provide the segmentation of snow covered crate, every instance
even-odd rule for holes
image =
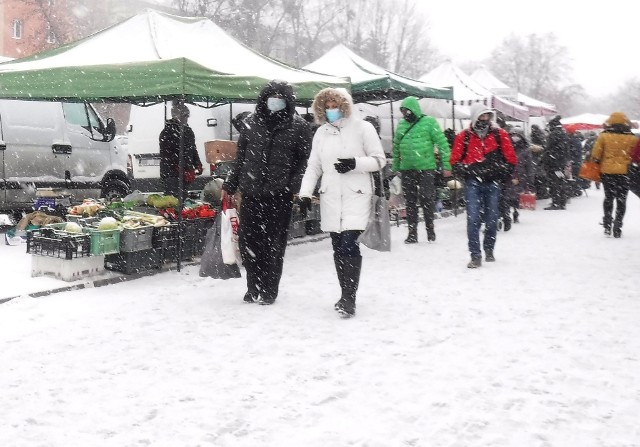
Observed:
[[[83,234],[69,233],[53,228],[44,228],[31,230],[27,232],[27,253],[35,255],[65,259],[69,260],[77,258],[88,257],[90,254],[90,239],[89,235]]]
[[[45,256],[32,255],[32,270],[31,277],[44,276],[51,276],[64,281],[74,281],[98,274],[104,270],[105,256],[91,256],[69,259],[57,258]]]

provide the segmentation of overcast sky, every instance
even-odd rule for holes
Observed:
[[[596,96],[612,93],[628,78],[639,76],[640,56],[636,53],[640,36],[640,0],[618,0],[607,2],[587,0],[577,3],[564,0],[537,0],[530,2],[518,2],[503,0],[488,2],[460,0],[456,1],[419,1],[431,24],[430,37],[443,54],[450,57],[456,64],[471,60],[482,60],[510,33],[526,35],[533,33],[544,34],[552,31],[557,35],[559,43],[568,49],[575,72],[573,81],[582,85],[589,94]]]

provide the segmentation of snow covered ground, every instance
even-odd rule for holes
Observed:
[[[428,244],[422,227],[419,245],[405,246],[406,227],[393,228],[393,253],[365,252],[356,319],[339,320],[332,307],[339,294],[329,240],[288,247],[280,298],[273,307],[243,304],[244,279],[224,281],[199,278],[196,267],[100,288],[61,293],[38,299],[21,297],[0,305],[0,446],[129,446],[320,447],[337,446],[382,447],[396,446],[623,447],[640,446],[640,296],[637,277],[640,270],[640,199],[631,195],[622,239],[605,238],[600,227],[602,192],[591,189],[588,197],[574,198],[566,211],[542,211],[546,201],[538,201],[538,211],[522,211],[521,220],[509,233],[499,233],[495,262],[476,270],[467,269],[465,215],[436,221],[437,243]],[[64,282],[45,278],[29,278],[29,263],[23,247],[0,247],[3,290],[8,284],[20,293]]]

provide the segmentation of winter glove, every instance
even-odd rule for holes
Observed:
[[[337,172],[343,174],[355,169],[356,163],[355,158],[338,158],[338,162],[333,164]]]
[[[196,175],[202,175],[203,171],[203,167],[202,164],[200,164],[196,167],[195,171]]]
[[[194,170],[185,170],[183,180],[184,178],[184,183],[188,184],[193,183],[194,180],[196,175]]]
[[[309,197],[302,197],[298,200],[300,200],[299,207],[299,211],[302,217],[306,217],[311,207],[311,198]]]

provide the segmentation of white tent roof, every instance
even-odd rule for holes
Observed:
[[[349,76],[353,83],[365,82],[388,76],[390,72],[372,63],[361,57],[342,44],[338,44],[322,56],[304,67],[305,69],[321,73],[325,73],[337,76]],[[420,84],[416,80],[414,84]]]
[[[586,113],[581,114],[561,119],[561,122],[563,125],[568,124],[585,124],[597,126],[602,126],[605,121],[609,118],[609,115],[602,114]]]
[[[223,76],[229,75],[238,78],[282,79],[292,84],[349,86],[348,80],[293,67],[255,52],[228,34],[210,19],[201,17],[179,17],[150,9],[82,40],[20,60],[0,64],[0,73],[23,71],[94,67],[118,67],[124,69],[131,65],[185,59]]]
[[[342,44],[338,44],[318,59],[303,67],[307,70],[342,77],[350,77],[355,97],[359,92],[362,96],[375,91],[386,93],[390,90],[397,92],[404,93],[404,96],[411,95],[433,98],[451,98],[451,91],[446,89],[400,75],[392,72],[372,63],[358,55]]]
[[[497,95],[505,97],[527,107],[529,111],[530,116],[538,116],[553,115],[557,113],[555,105],[543,102],[530,97],[516,91],[493,75],[487,68],[483,67],[473,72],[471,78]]]
[[[454,91],[454,99],[457,104],[464,105],[470,105],[475,102],[483,102],[488,106],[493,108],[512,118],[524,121],[528,121],[529,113],[527,107],[516,104],[504,98],[498,96],[467,75],[460,69],[450,61],[443,63],[427,74],[423,75],[419,80],[434,85],[445,87],[453,87]]]
[[[28,69],[133,63],[143,61],[155,61],[179,58],[186,58],[216,72],[243,76],[254,76],[258,73],[263,77],[273,79],[286,79],[294,82],[318,79],[318,74],[300,70],[278,62],[253,51],[232,37],[209,19],[200,17],[179,17],[153,10],[148,10],[95,35],[90,39],[86,39],[68,50],[46,58],[12,65],[12,69]]]

